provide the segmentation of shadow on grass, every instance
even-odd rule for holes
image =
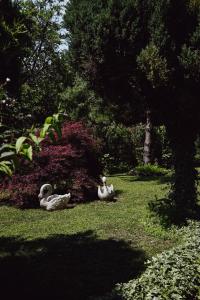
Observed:
[[[144,270],[145,253],[138,249],[131,248],[127,242],[108,239],[110,240],[101,240],[96,237],[92,231],[85,232],[72,235],[58,235],[52,236],[46,239],[40,239],[29,241],[18,238],[0,238],[0,271],[1,295],[5,295],[7,300],[14,299],[45,299],[72,300],[79,299],[81,300],[88,299],[92,296],[101,295],[111,290],[115,283],[120,282],[125,282],[138,275]]]
[[[171,225],[175,225],[180,226],[186,225],[188,219],[195,220],[200,220],[200,206],[197,204],[191,207],[183,207],[185,206],[178,207],[173,204],[169,198],[164,198],[160,199],[156,199],[149,201],[148,205],[151,212],[153,214],[158,216],[162,225],[167,228],[167,227],[171,227]]]

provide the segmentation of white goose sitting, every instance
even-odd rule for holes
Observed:
[[[59,195],[55,194],[51,195],[53,190],[51,184],[45,184],[40,188],[40,192],[38,196],[40,200],[40,207],[44,208],[49,211],[55,210],[62,209],[66,208],[69,201],[71,197],[71,195],[70,193],[62,195]]]
[[[106,185],[106,180],[108,179],[104,176],[100,179],[102,180],[103,186],[98,186],[98,196],[100,200],[111,200],[113,199],[115,195],[114,188],[112,184],[110,186]]]

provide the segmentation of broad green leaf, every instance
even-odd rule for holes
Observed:
[[[45,119],[45,124],[52,124],[53,119],[54,118],[50,116]]]
[[[12,165],[12,161],[8,160],[3,160],[5,161],[1,161],[0,164],[3,165]]]
[[[24,142],[27,138],[28,137],[23,137],[23,136],[19,138],[18,138],[16,142],[16,152],[19,153]]]
[[[53,119],[57,122],[58,122],[59,116],[59,114],[53,114]]]
[[[16,149],[15,146],[14,146],[10,144],[4,144],[4,145],[0,147],[0,152],[5,149],[14,149],[12,150]]]
[[[24,143],[21,149],[20,154],[24,156],[26,158],[30,160],[32,160],[33,152],[32,146],[26,143],[25,145]]]
[[[0,172],[2,172],[10,176],[12,175],[12,169],[8,166],[11,165],[12,165],[12,163],[8,161],[4,161],[0,162]]]
[[[38,146],[39,146],[39,145],[43,140],[45,138],[38,137],[31,133],[29,135],[33,142]]]
[[[32,146],[29,146],[28,150],[27,148],[27,156],[29,160],[32,160],[33,155],[33,151]]]
[[[32,141],[37,145],[38,145],[38,138],[32,133],[29,134],[29,135]]]
[[[53,116],[54,120],[58,123],[59,121],[59,123],[63,121],[63,114],[59,113],[55,114],[53,114]]]
[[[40,137],[43,138],[45,138],[46,135],[48,130],[49,130],[50,126],[53,126],[50,124],[44,124],[44,125],[40,133]]]
[[[1,153],[0,158],[0,159],[5,158],[3,159],[8,158],[9,158],[15,155],[15,152],[13,151],[9,151]]]

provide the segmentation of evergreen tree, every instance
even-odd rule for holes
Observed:
[[[131,0],[110,0],[106,1],[98,0],[94,2],[87,0],[70,0],[66,8],[65,23],[68,33],[69,49],[74,67],[91,82],[92,86],[103,95],[104,99],[117,103],[121,108],[121,116],[128,116],[132,113],[135,121],[142,115],[137,112],[150,110],[154,124],[162,124],[166,126],[174,156],[175,175],[171,194],[168,200],[172,222],[182,223],[187,217],[193,217],[197,208],[196,173],[194,166],[194,156],[195,150],[194,143],[197,136],[200,118],[198,97],[200,89],[200,6],[198,1],[180,0],[151,0],[147,1]]]

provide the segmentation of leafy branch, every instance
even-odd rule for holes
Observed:
[[[62,135],[61,127],[63,120],[63,116],[60,112],[51,116],[47,117],[40,131],[39,136],[36,135],[36,130],[33,126],[31,129],[28,136],[22,136],[18,138],[14,144],[4,144],[0,149],[0,172],[9,176],[12,176],[13,173],[19,165],[19,158],[24,158],[32,162],[33,152],[41,150],[41,143],[47,136],[55,143],[55,132],[60,139]]]

